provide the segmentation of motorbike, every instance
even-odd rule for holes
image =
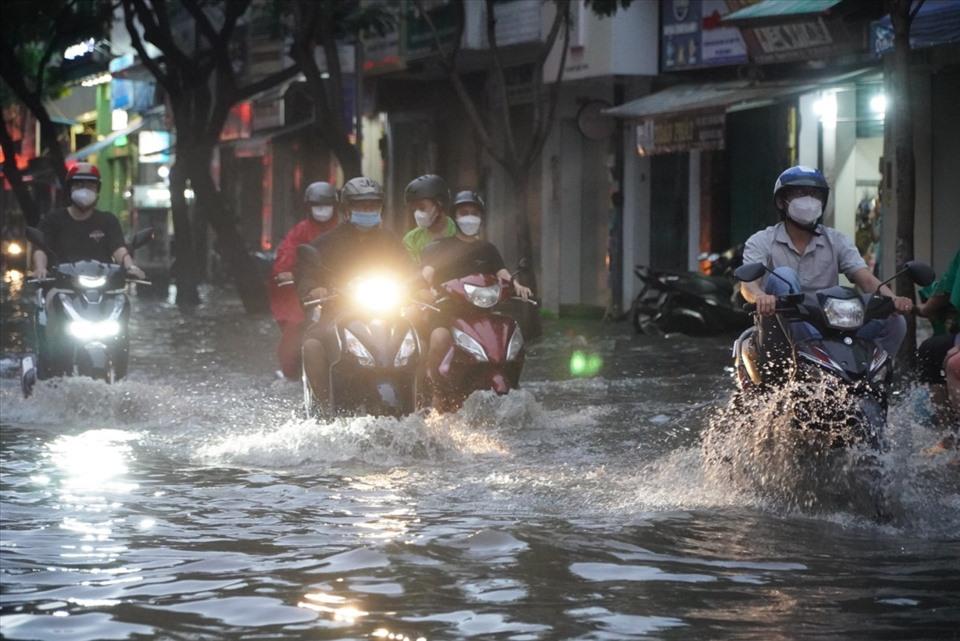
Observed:
[[[324,298],[302,301],[308,318],[316,322],[326,313],[335,314],[323,343],[329,361],[328,402],[322,404],[313,392],[313,385],[321,382],[309,380],[306,364],[308,355],[302,353],[302,377],[304,410],[307,418],[315,418],[321,415],[366,415],[403,416],[414,412],[417,407],[417,376],[421,352],[419,336],[402,308],[409,302],[405,285],[395,277],[380,273],[370,273],[355,276],[341,289],[334,289]],[[303,255],[317,252],[310,245],[303,245],[298,248],[298,259],[302,264],[315,263],[317,258]],[[336,310],[326,304],[336,300]]]
[[[872,339],[858,336],[858,332],[868,321],[885,319],[895,312],[892,299],[878,294],[861,294],[853,287],[836,286],[814,292],[789,294],[778,297],[775,318],[787,342],[781,346],[771,339],[771,345],[763,345],[767,355],[761,356],[755,342],[755,326],[745,330],[735,342],[733,349],[734,369],[741,398],[746,398],[799,381],[793,422],[799,427],[814,428],[825,434],[828,446],[834,448],[856,443],[864,443],[875,449],[882,449],[894,355],[889,354]],[[919,285],[928,285],[936,277],[928,265],[912,260],[897,274],[883,284],[906,272]],[[775,278],[780,277],[761,263],[744,264],[734,272],[736,277],[741,282],[755,281],[768,272]],[[819,331],[819,337],[798,341],[793,339],[788,324],[803,320]],[[819,394],[805,393],[818,381]],[[756,306],[748,303],[744,309],[754,314]]]
[[[702,336],[742,330],[750,324],[750,316],[735,303],[734,283],[726,276],[653,270],[637,264],[634,272],[644,285],[632,304],[631,318],[637,333],[656,334],[675,332],[697,336]],[[722,255],[713,260],[719,265]]]
[[[21,384],[24,397],[30,396],[36,380],[68,375],[86,376],[111,383],[126,377],[129,365],[129,339],[128,326],[131,306],[126,290],[129,282],[150,285],[149,281],[131,279],[120,265],[85,260],[69,263],[60,263],[51,268],[52,276],[42,279],[29,279],[28,283],[40,285],[36,292],[36,310],[34,316],[37,356],[24,356],[21,362]],[[34,228],[26,228],[27,237],[33,245],[45,251],[51,259],[55,258],[47,246],[42,232]],[[127,244],[131,251],[153,240],[154,230],[149,228],[137,232]]]
[[[441,283],[439,289],[442,293],[436,302],[438,312],[442,310],[449,314],[453,343],[440,362],[436,374],[430,376],[430,383],[441,401],[440,411],[456,411],[473,391],[490,390],[502,396],[518,387],[525,357],[524,338],[517,320],[496,308],[512,299],[523,300],[511,295],[511,289],[492,274],[473,274]],[[536,306],[536,301],[525,301]]]

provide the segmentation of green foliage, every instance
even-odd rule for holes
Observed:
[[[64,91],[60,66],[62,53],[66,47],[91,37],[100,39],[108,32],[112,14],[111,1],[105,0],[4,0],[0,28],[0,39],[3,45],[3,53],[12,57],[28,92],[40,94],[41,99],[56,97]],[[5,83],[0,83],[0,101],[7,102],[13,98],[13,90]]]

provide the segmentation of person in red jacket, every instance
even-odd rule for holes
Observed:
[[[270,303],[272,313],[282,332],[277,354],[281,367],[280,372],[288,379],[300,378],[301,362],[300,346],[302,330],[305,318],[293,281],[298,246],[308,243],[336,227],[338,223],[337,210],[337,190],[327,182],[313,182],[306,188],[305,202],[309,210],[308,216],[289,231],[278,247],[272,269],[273,281],[270,291]]]

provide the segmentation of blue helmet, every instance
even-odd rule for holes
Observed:
[[[777,197],[783,189],[791,187],[812,187],[818,189],[822,192],[822,200],[825,206],[829,195],[830,188],[825,178],[819,169],[798,165],[789,168],[782,172],[777,179],[775,184],[773,193],[775,206],[777,206]]]

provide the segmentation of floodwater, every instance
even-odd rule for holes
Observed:
[[[890,418],[891,451],[880,460],[891,514],[881,522],[831,487],[806,489],[803,502],[789,500],[792,477],[770,451],[730,438],[715,447],[738,451],[754,474],[735,474],[703,455],[700,435],[719,420],[764,421],[765,415],[731,417],[720,412],[732,392],[726,339],[635,337],[625,324],[553,323],[530,354],[523,390],[502,398],[476,394],[456,416],[418,415],[399,420],[364,417],[317,424],[298,417],[299,385],[273,380],[275,331],[268,318],[247,318],[230,297],[209,293],[212,300],[187,317],[165,302],[135,301],[131,376],[115,386],[79,379],[41,384],[33,398],[21,400],[14,378],[2,380],[0,632],[7,639],[621,639],[958,639],[960,632],[960,466],[921,451],[935,440],[919,389],[903,393]],[[7,282],[3,348],[19,349],[23,311],[11,299]],[[572,378],[569,365],[574,349],[600,368],[595,377]],[[849,461],[833,470],[852,477],[870,472]]]

